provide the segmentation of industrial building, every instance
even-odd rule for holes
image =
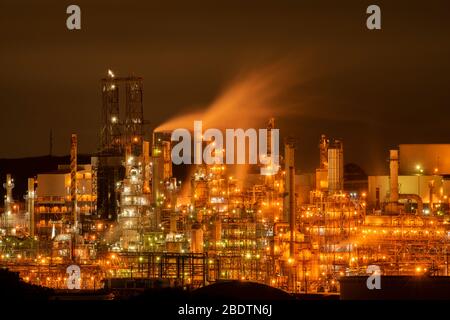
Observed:
[[[143,82],[142,78],[136,77],[116,77],[110,69],[107,77],[101,80],[102,106],[102,110],[100,138],[100,145],[98,155],[97,179],[98,187],[98,196],[97,201],[98,213],[101,217],[114,220],[117,217],[119,196],[116,183],[124,179],[125,173],[123,164],[126,148],[130,148],[131,154],[135,156],[141,156],[144,133],[143,92]]]
[[[366,191],[345,191],[344,140],[321,136],[319,140],[317,169],[313,173],[301,174],[295,164],[295,139],[285,139],[279,160],[280,170],[263,175],[250,168],[236,172],[232,166],[218,163],[191,165],[185,179],[175,178],[172,164],[170,132],[152,132],[147,140],[144,125],[142,79],[137,77],[118,78],[110,71],[108,77],[102,80],[102,93],[103,100],[100,149],[88,165],[77,164],[77,135],[71,136],[71,163],[55,172],[30,177],[25,206],[12,199],[13,178],[8,176],[5,185],[7,195],[1,221],[0,264],[20,272],[27,281],[54,287],[64,287],[66,265],[77,262],[81,268],[83,288],[98,288],[101,282],[113,283],[116,278],[167,281],[170,285],[196,287],[228,279],[256,281],[293,292],[339,292],[338,278],[366,272],[367,266],[374,264],[379,266],[384,274],[419,274],[448,275],[448,198],[450,190],[446,179],[446,145],[432,146],[416,146],[400,145],[400,150],[390,150],[389,176],[369,176]],[[268,132],[276,128],[275,119],[269,119],[267,126]],[[358,181],[358,189],[365,185],[364,181]],[[417,172],[409,170],[413,162]]]
[[[71,188],[71,171],[69,165],[60,165],[57,171],[38,174],[35,182],[36,186],[34,192],[35,229],[36,233],[39,237],[52,237],[52,233],[54,234],[63,232],[61,222],[70,218],[71,214],[72,205],[70,192]],[[96,214],[96,204],[97,200],[92,183],[92,165],[78,165],[76,176],[77,190],[77,210],[81,220],[85,218]]]
[[[401,197],[400,201],[406,205],[404,209],[408,212],[416,212],[421,207],[417,214],[431,215],[435,214],[441,216],[448,214],[449,209],[450,179],[446,162],[448,158],[448,153],[450,149],[450,145],[442,144],[403,144],[399,146],[399,151],[398,184],[398,193],[408,195],[417,195],[409,197]],[[368,176],[368,188],[367,199],[369,207],[375,210],[382,210],[381,206],[389,202],[391,189],[391,176]]]

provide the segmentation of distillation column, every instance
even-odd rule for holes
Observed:
[[[9,227],[9,223],[12,207],[13,199],[12,194],[12,190],[14,187],[14,182],[11,176],[11,174],[7,174],[6,177],[6,181],[3,185],[3,186],[6,190],[5,200],[4,203],[3,226],[6,229],[10,228]]]
[[[29,216],[29,233],[30,237],[34,238],[35,234],[35,227],[34,206],[34,202],[35,196],[34,185],[35,183],[34,178],[29,178],[28,181],[28,193],[26,198],[27,200],[27,209]]]
[[[73,227],[75,228],[75,232],[78,233],[78,227],[77,204],[77,135],[72,133],[71,138],[70,161],[70,194],[72,210]]]
[[[397,203],[399,198],[398,181],[398,171],[399,163],[398,154],[398,150],[390,150],[390,202],[395,203]]]
[[[295,189],[295,164],[294,155],[295,151],[294,146],[292,142],[287,141],[285,144],[285,169],[284,167],[285,173],[285,189],[287,193],[288,191],[288,195],[284,200],[284,204],[283,221],[289,223],[291,219],[290,220],[291,212],[291,185]],[[291,168],[294,170],[294,178],[292,178],[290,174]]]

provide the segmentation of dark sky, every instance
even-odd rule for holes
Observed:
[[[49,130],[53,130],[55,154],[68,154],[70,132],[78,132],[80,152],[95,152],[98,141],[101,102],[99,78],[104,77],[109,67],[118,75],[136,74],[144,78],[145,116],[155,127],[193,106],[208,106],[219,94],[225,84],[244,68],[280,60],[293,60],[300,65],[298,76],[301,81],[289,98],[292,108],[298,108],[298,116],[278,117],[279,127],[284,135],[294,135],[297,140],[297,161],[302,170],[311,170],[318,161],[317,145],[321,132],[344,139],[346,162],[356,162],[369,173],[374,173],[386,167],[388,149],[402,143],[445,143],[450,141],[450,85],[450,1],[248,1],[113,1],[36,1],[2,0],[0,4],[1,65],[0,94],[0,159],[47,154]],[[382,31],[370,31],[365,28],[366,9],[369,4],[379,4],[382,11]],[[77,3],[82,9],[82,31],[66,30],[66,6]]]

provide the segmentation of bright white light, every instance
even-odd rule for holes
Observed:
[[[113,78],[115,77],[114,72],[113,74],[112,70],[108,69],[108,76],[109,76]]]

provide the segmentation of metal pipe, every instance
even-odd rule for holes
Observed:
[[[422,198],[418,195],[414,194],[399,194],[398,197],[398,199],[405,199],[414,200],[416,201],[418,205],[417,212],[418,214],[422,214],[423,212],[423,202]]]
[[[328,144],[329,142],[325,134],[322,134],[320,139],[319,146],[320,154],[319,152],[320,158],[320,164],[319,168],[322,169],[327,169],[328,165],[328,156],[327,152],[328,148]]]

